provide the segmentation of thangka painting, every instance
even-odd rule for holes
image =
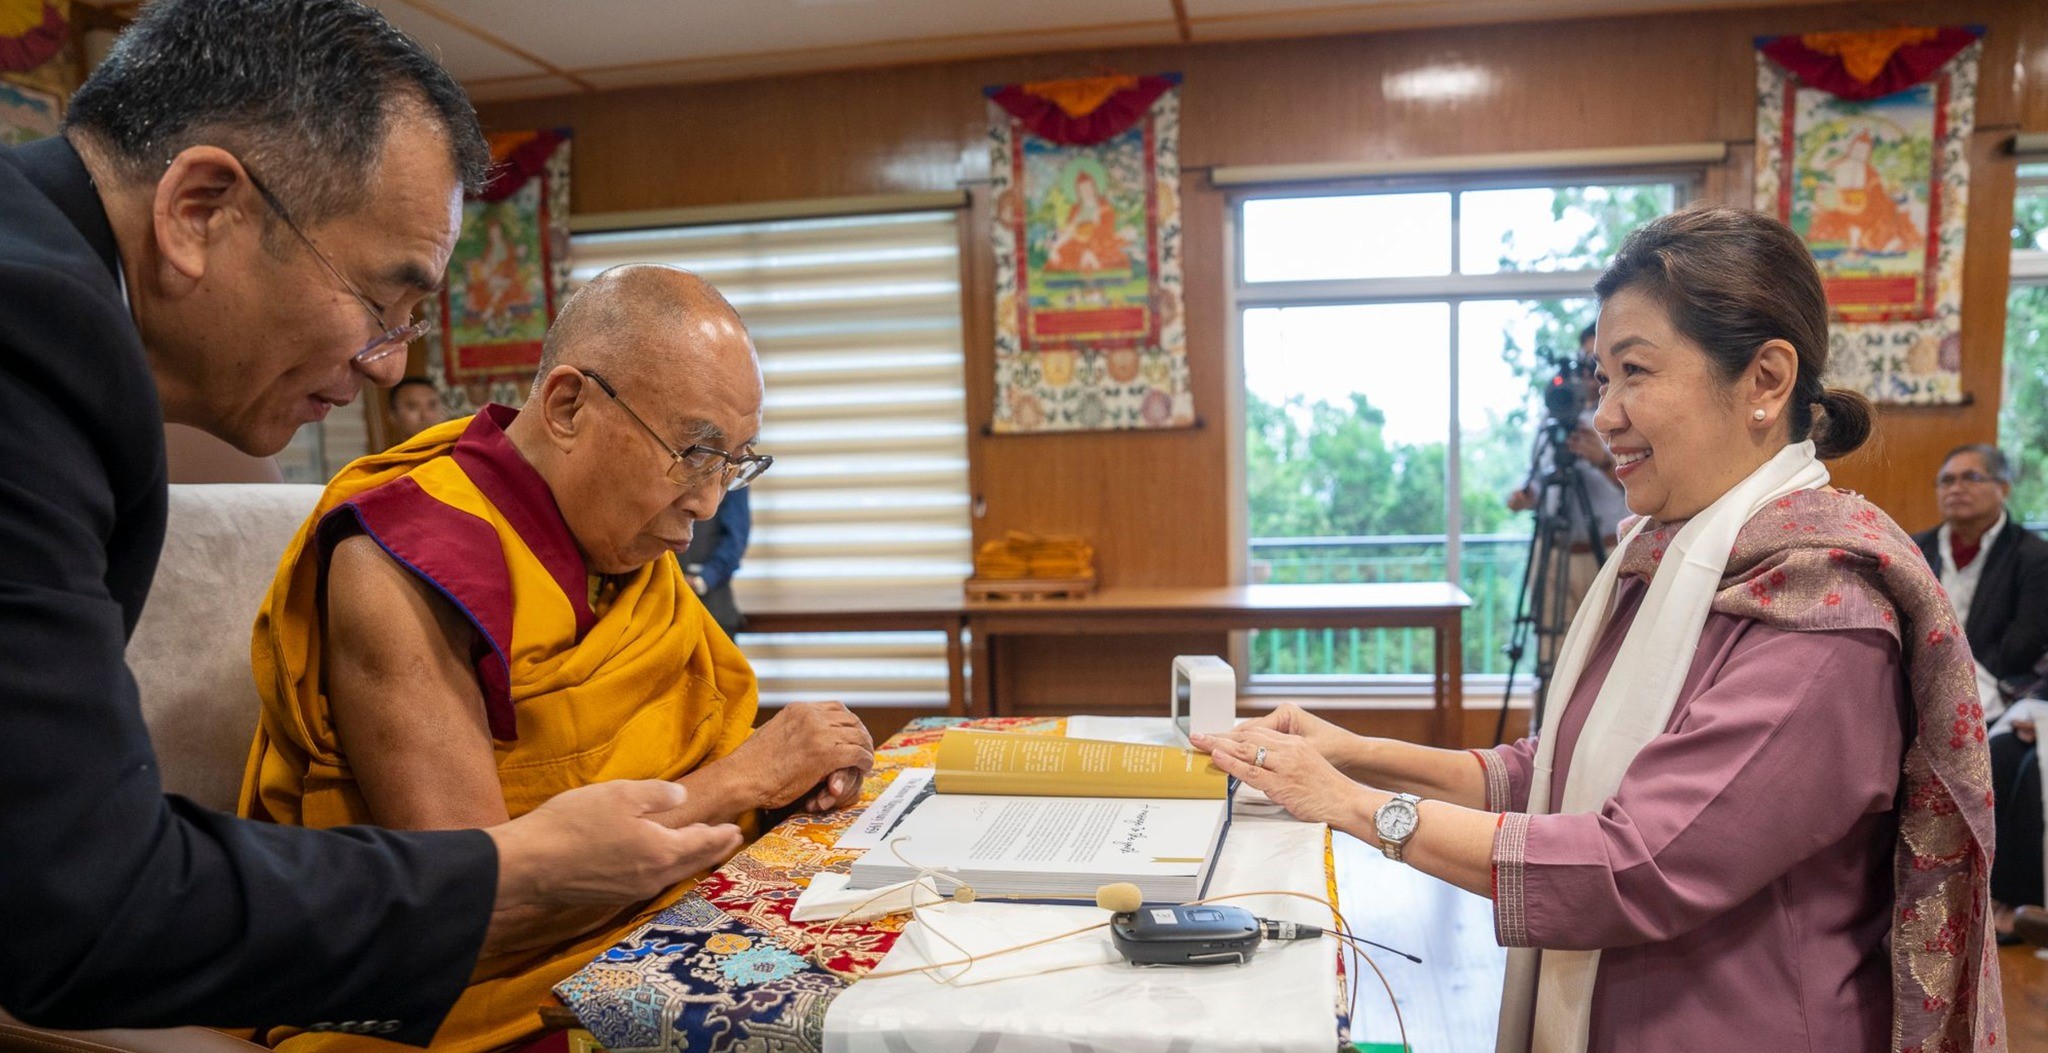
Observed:
[[[0,80],[0,145],[15,146],[57,134],[61,124],[62,108],[58,96],[5,80]]]
[[[562,130],[492,134],[493,177],[483,192],[465,203],[463,228],[448,265],[445,288],[437,299],[436,331],[428,339],[427,372],[453,415],[472,413],[488,402],[522,404],[534,378],[547,329],[569,286],[569,132]]]
[[[1967,146],[1973,125],[1979,30],[1956,28],[1896,28],[1870,32],[1826,33],[1770,38],[1759,42],[1757,207],[1778,217],[1798,232],[1819,264],[1831,312],[1830,384],[1859,390],[1875,401],[1900,405],[1962,402],[1960,314],[1968,183]]]
[[[1178,75],[1104,77],[989,88],[996,288],[994,433],[1175,428],[1194,423],[1185,344],[1178,153]]]
[[[28,74],[59,58],[69,37],[69,0],[0,0],[0,70],[12,74]]]
[[[56,135],[61,125],[63,100],[77,83],[65,46],[69,38],[69,0],[0,0],[0,145],[13,146]]]

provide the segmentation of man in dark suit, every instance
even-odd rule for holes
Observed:
[[[388,387],[403,367],[412,311],[438,282],[456,238],[463,187],[480,182],[488,156],[467,98],[425,51],[355,0],[155,0],[74,98],[63,137],[0,152],[0,1008],[28,1022],[60,1027],[287,1024],[368,1033],[424,1045],[464,985],[477,957],[517,921],[577,903],[625,905],[651,895],[737,846],[732,827],[665,828],[645,817],[680,803],[682,788],[661,782],[599,784],[563,795],[519,820],[486,830],[398,833],[362,828],[323,832],[234,819],[164,795],[123,650],[150,588],[166,521],[164,422],[186,423],[258,456],[277,452],[298,427],[353,399],[362,380]]]
[[[2005,504],[2011,490],[2009,461],[1998,448],[1984,443],[1956,447],[1945,459],[1935,482],[1943,524],[1913,536],[1953,601],[1979,669],[1980,694],[1993,714],[2000,706],[1997,683],[2025,676],[2048,649],[2048,542],[2009,517]]]
[[[1949,453],[1936,480],[1943,525],[1915,537],[1955,603],[1978,667],[1979,688],[1988,713],[1995,715],[2007,698],[2040,697],[2048,670],[2048,543],[2010,518],[2005,502],[2011,491],[2009,461],[1995,445],[1965,445]],[[2036,726],[2029,711],[2017,708],[1995,726],[1988,743],[1992,764],[1998,844],[1991,880],[1995,923],[2002,943],[2010,940],[2014,906],[2042,902],[2042,812]]]
[[[750,497],[746,488],[726,493],[712,518],[697,524],[691,540],[681,558],[687,572],[689,585],[698,595],[717,624],[730,636],[736,635],[744,625],[744,619],[734,596],[731,582],[740,567],[749,544],[751,529]]]

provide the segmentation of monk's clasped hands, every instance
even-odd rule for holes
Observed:
[[[839,702],[802,702],[786,705],[727,759],[742,766],[759,797],[754,806],[773,810],[794,806],[813,813],[835,810],[856,801],[866,773],[873,767],[873,739],[859,718]]]

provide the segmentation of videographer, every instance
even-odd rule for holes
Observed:
[[[1591,425],[1598,406],[1598,383],[1590,366],[1595,328],[1589,324],[1580,333],[1578,357],[1561,369],[1553,384],[1574,386],[1572,391],[1546,391],[1544,434],[1539,434],[1530,472],[1523,487],[1507,496],[1507,505],[1512,511],[1538,510],[1536,530],[1551,530],[1556,543],[1548,552],[1568,554],[1567,591],[1564,625],[1575,615],[1599,567],[1592,541],[1598,537],[1602,552],[1613,550],[1618,522],[1628,514],[1621,485],[1614,477],[1615,464]],[[1554,419],[1561,408],[1570,419],[1564,446],[1570,455],[1565,470],[1582,482],[1591,510],[1591,528],[1576,501],[1566,500],[1567,488],[1553,485],[1545,495],[1542,481],[1556,471],[1559,460],[1549,429],[1567,422]],[[1555,567],[1535,567],[1532,580],[1556,581]],[[1540,636],[1547,652],[1561,633]],[[1547,666],[1552,654],[1540,655]],[[1542,508],[1538,509],[1539,496],[1545,497]]]

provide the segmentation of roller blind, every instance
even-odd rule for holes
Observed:
[[[775,467],[752,486],[752,542],[734,586],[743,611],[750,592],[771,585],[781,597],[915,585],[956,586],[971,568],[957,213],[940,211],[587,233],[572,237],[572,283],[578,286],[606,268],[630,262],[661,262],[691,269],[716,285],[745,319],[759,350],[767,390],[759,449],[777,457]],[[944,706],[946,686],[943,637],[935,633],[741,634],[739,642],[755,665],[766,705],[797,699],[839,698],[851,705]]]

